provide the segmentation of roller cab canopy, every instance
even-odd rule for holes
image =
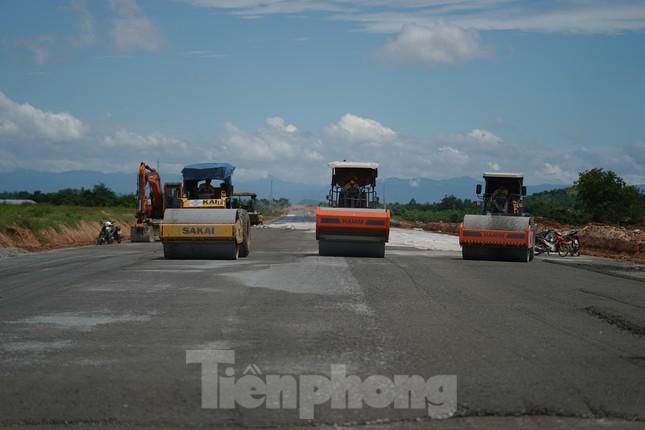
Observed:
[[[182,175],[185,181],[199,181],[209,179],[230,182],[230,179],[233,174],[235,167],[227,163],[198,163],[185,166],[182,170]]]
[[[351,178],[355,180],[359,186],[370,186],[375,187],[379,164],[375,162],[334,161],[329,163],[328,165],[332,170],[332,185],[344,186]]]
[[[523,174],[519,173],[488,172],[483,174],[483,177],[485,181],[485,195],[491,195],[500,187],[506,188],[511,195],[523,195]]]
[[[184,201],[182,207],[205,206],[213,206],[205,203],[208,199],[212,200],[214,206],[220,207],[221,206],[230,207],[229,197],[233,195],[233,187],[231,180],[235,167],[227,163],[198,163],[185,166],[182,170],[183,182],[183,189]],[[216,189],[216,193],[205,193],[209,195],[204,195],[199,192],[198,185],[200,181],[212,180],[221,182],[220,186],[213,185]],[[200,203],[195,199],[205,199]]]

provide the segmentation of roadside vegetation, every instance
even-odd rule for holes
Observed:
[[[23,199],[32,200],[38,203],[42,203],[54,205],[82,206],[89,207],[125,207],[134,208],[136,205],[136,198],[134,194],[121,195],[116,193],[103,184],[97,184],[91,189],[63,189],[56,192],[47,193],[43,193],[39,191],[31,192],[24,191],[14,192],[0,192],[0,199]]]
[[[75,227],[82,222],[93,222],[98,223],[107,220],[111,220],[121,223],[133,221],[133,209],[124,207],[84,207],[64,205],[41,204],[35,205],[14,205],[0,204],[0,233],[12,235],[16,228],[31,230],[36,236],[40,232],[50,228],[58,232],[62,226]]]
[[[579,173],[578,179],[572,187],[542,192],[528,196],[524,201],[525,210],[532,215],[551,219],[563,224],[578,225],[594,222],[621,225],[639,224],[645,222],[645,195],[637,187],[627,185],[624,180],[612,171],[597,168]],[[393,204],[389,206],[394,216],[400,220],[425,223],[441,221],[450,222],[460,222],[465,214],[482,213],[476,202],[467,199],[463,200],[453,196],[445,196],[439,203],[419,204],[414,199],[406,204]]]
[[[396,203],[387,205],[394,216],[401,220],[426,223],[443,221],[450,222],[460,222],[465,214],[473,214],[482,212],[476,205],[476,202],[468,199],[463,200],[451,195],[444,197],[440,202],[434,203],[418,203],[413,199],[407,204]]]
[[[271,199],[257,199],[256,204],[256,210],[263,215],[265,221],[267,221],[280,216],[286,208],[287,208],[291,205],[288,199],[284,198],[269,200]]]

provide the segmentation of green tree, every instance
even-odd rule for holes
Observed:
[[[636,187],[627,185],[624,180],[611,170],[604,170],[600,168],[595,168],[580,173],[576,186],[578,202],[581,207],[590,217],[594,221],[610,223],[635,223],[642,222],[645,217],[645,209],[643,203],[643,195]]]

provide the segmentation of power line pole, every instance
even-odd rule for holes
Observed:
[[[274,202],[273,193],[273,179],[270,175],[269,177],[270,181],[270,210],[273,211],[273,200]]]

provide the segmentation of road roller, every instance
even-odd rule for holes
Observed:
[[[378,164],[373,162],[334,161],[328,164],[332,172],[332,179],[330,191],[326,198],[327,202],[325,206],[316,208],[316,237],[318,241],[319,255],[324,256],[348,256],[385,257],[385,243],[389,240],[390,222],[390,211],[381,207],[378,197],[375,190],[378,170]]]
[[[464,220],[459,229],[459,241],[462,248],[462,257],[466,260],[499,260],[529,262],[533,260],[534,252],[536,226],[533,218],[524,213],[522,201],[526,194],[526,188],[523,184],[523,175],[518,173],[484,173],[483,178],[485,183],[482,197],[482,184],[477,184],[476,193],[480,199],[483,210],[482,215],[465,215]]]
[[[160,238],[163,245],[164,257],[168,259],[235,259],[248,256],[250,252],[250,222],[248,214],[244,209],[234,207],[232,199],[233,193],[232,177],[235,167],[227,163],[199,163],[186,166],[182,171],[183,180],[175,191],[176,197],[168,201],[160,227]]]

